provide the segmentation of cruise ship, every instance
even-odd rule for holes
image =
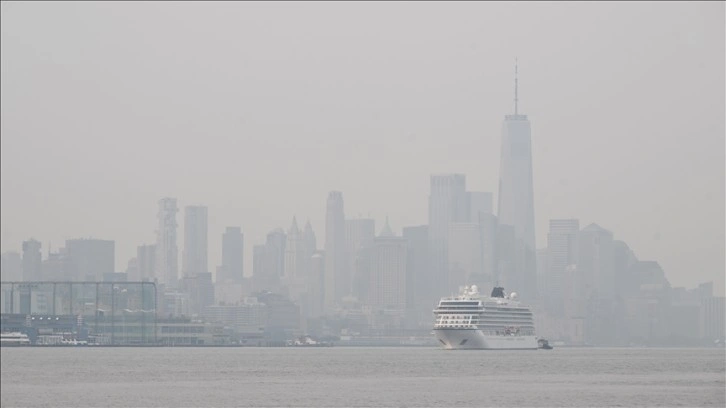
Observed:
[[[437,307],[433,312],[435,316],[434,333],[439,341],[445,349],[538,349],[532,312],[529,307],[521,304],[517,299],[517,294],[513,292],[507,296],[502,287],[494,287],[489,298],[480,294],[476,285],[464,287],[458,296],[446,297],[441,299]]]

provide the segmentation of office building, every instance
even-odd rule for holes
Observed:
[[[163,198],[159,202],[157,238],[156,249],[156,276],[160,282],[171,288],[176,287],[178,282],[178,262],[177,229],[176,214],[178,211],[176,198]]]
[[[201,273],[208,273],[208,209],[204,206],[185,206],[184,229],[184,242],[182,272],[184,277],[193,277]]]
[[[429,250],[431,275],[433,279],[432,286],[441,291],[440,296],[447,294],[454,288],[450,287],[448,253],[449,224],[457,222],[466,222],[469,218],[468,197],[466,193],[465,178],[464,174],[445,174],[441,175],[432,175],[430,181],[429,210]]]
[[[514,114],[505,116],[502,128],[502,135],[498,208],[498,221],[500,226],[512,226],[512,234],[504,234],[511,240],[505,246],[511,246],[514,255],[511,260],[502,259],[509,264],[500,271],[509,276],[499,276],[499,280],[505,280],[520,293],[521,297],[529,302],[535,299],[537,290],[535,234],[531,140],[531,132],[530,123],[526,116],[518,112],[518,79],[515,66],[515,83]]]
[[[103,281],[104,275],[114,273],[115,271],[115,242],[110,240],[90,239],[73,239],[66,241],[65,246],[67,254],[70,271],[68,276],[75,281]]]
[[[346,256],[345,239],[345,227],[344,206],[342,193],[338,191],[331,191],[327,197],[326,212],[325,263],[324,296],[324,307],[327,312],[332,312],[335,306],[342,298],[348,294],[350,286],[350,280]]]
[[[241,227],[226,227],[225,231],[222,236],[222,263],[220,267],[220,273],[217,274],[216,279],[217,282],[224,282],[243,283],[244,277],[243,263],[244,259],[244,236],[241,231]]]

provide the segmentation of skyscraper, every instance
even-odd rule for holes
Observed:
[[[479,221],[480,214],[493,214],[492,204],[493,200],[493,194],[490,192],[467,192],[468,202],[469,222],[478,223]]]
[[[20,253],[13,251],[2,253],[0,268],[0,276],[2,277],[2,281],[22,281],[22,259]]]
[[[399,236],[395,236],[391,230],[387,221],[379,236],[374,238],[373,242],[361,251],[361,267],[367,270],[365,274],[368,278],[366,302],[373,311],[393,311],[403,315],[407,305],[406,282],[407,266],[407,243],[405,239]]]
[[[137,247],[137,257],[138,279],[142,281],[153,281],[158,278],[155,273],[156,267],[156,245],[147,245],[145,244]]]
[[[346,256],[348,263],[347,269],[350,274],[350,287],[347,294],[352,294],[360,300],[361,298],[359,289],[365,284],[362,280],[366,279],[356,268],[356,260],[358,256],[358,250],[372,242],[375,237],[375,221],[372,219],[350,219],[346,221]]]
[[[482,253],[481,231],[478,223],[468,222],[458,222],[449,224],[449,235],[448,239],[449,247],[448,251],[449,271],[449,281],[447,287],[451,290],[469,284],[476,284],[483,288]]]
[[[114,273],[115,269],[115,242],[110,240],[88,239],[73,239],[66,241],[65,246],[67,253],[70,271],[69,276],[71,280],[80,281],[100,281],[104,280],[104,275]]]
[[[401,234],[407,243],[407,303],[413,307],[415,311],[414,322],[418,323],[425,322],[425,325],[429,323],[432,307],[440,299],[441,295],[432,285],[433,281],[430,276],[428,242],[428,225],[404,227]]]
[[[306,258],[311,258],[317,250],[317,243],[316,236],[309,220],[308,219],[304,227],[303,233],[303,237],[305,245],[306,254]]]
[[[449,287],[448,250],[449,227],[451,223],[468,221],[469,217],[468,208],[468,197],[466,193],[465,174],[444,174],[442,175],[432,175],[430,181],[431,189],[429,199],[429,243],[431,278],[435,280],[432,286],[442,292],[439,296],[449,293],[452,288]]]
[[[578,269],[582,272],[588,295],[593,293],[602,298],[612,298],[617,294],[617,290],[619,283],[615,280],[615,276],[613,270],[613,233],[593,223],[582,229],[579,234],[578,263]]]
[[[518,113],[518,84],[517,69],[515,65],[515,81],[514,114],[505,116],[502,129],[502,135],[498,211],[499,226],[513,226],[513,241],[511,242],[513,253],[512,266],[499,270],[506,275],[498,278],[506,281],[511,290],[517,290],[523,299],[530,302],[535,298],[537,289],[536,276],[536,253],[535,242],[531,134],[530,123],[526,116]]]
[[[218,275],[216,278],[217,282],[227,282],[242,283],[243,281],[244,237],[240,227],[227,227],[222,237],[222,264],[220,270],[223,271],[223,276]]]
[[[327,312],[331,312],[337,302],[344,296],[348,294],[349,283],[347,267],[345,241],[345,227],[344,206],[342,193],[338,191],[332,191],[328,194],[326,209],[325,265],[324,294],[324,307]]]
[[[24,281],[36,281],[41,280],[42,268],[42,263],[41,244],[38,240],[32,239],[23,242],[22,247],[22,276]]]
[[[253,268],[252,272],[253,274],[253,278],[259,280],[264,276],[265,252],[265,244],[253,245]]]
[[[160,282],[164,284],[168,287],[176,287],[178,279],[178,262],[177,229],[176,214],[178,211],[176,198],[164,198],[159,201],[158,223],[156,251],[156,276]]]
[[[304,278],[307,274],[306,268],[307,264],[305,256],[306,249],[303,235],[299,229],[295,217],[293,217],[292,223],[288,231],[285,248],[284,275],[288,280],[291,279]]]
[[[264,266],[264,275],[269,285],[268,290],[277,291],[280,280],[284,275],[285,250],[286,242],[286,233],[280,228],[276,228],[267,234],[265,247]]]
[[[185,212],[183,262],[182,269],[184,277],[193,277],[199,274],[208,272],[208,211],[206,206],[186,206]]]
[[[547,259],[548,268],[543,287],[546,298],[545,301],[549,311],[556,316],[562,316],[564,312],[564,307],[566,268],[572,265],[576,265],[578,261],[578,249],[579,221],[576,219],[552,219],[550,223],[548,236]]]

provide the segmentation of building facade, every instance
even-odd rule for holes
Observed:
[[[327,312],[332,312],[335,306],[347,293],[350,286],[349,272],[347,269],[348,263],[346,258],[345,237],[345,225],[344,206],[342,193],[338,191],[331,191],[328,196],[326,207],[325,265],[324,294],[324,307]]]
[[[164,284],[168,287],[176,287],[178,282],[178,262],[177,229],[176,214],[178,211],[176,198],[164,198],[159,201],[159,210],[157,216],[158,222],[156,251],[156,276],[159,280],[159,282]]]
[[[449,227],[451,223],[469,221],[469,209],[465,175],[461,174],[444,174],[442,175],[432,175],[430,181],[429,210],[429,256],[432,282],[432,286],[445,293],[449,293],[454,288],[450,287],[448,254],[449,246]]]
[[[244,236],[240,227],[226,227],[222,237],[222,260],[221,269],[222,275],[218,274],[216,278],[217,282],[227,282],[242,283],[244,279],[244,271],[243,267],[244,255]]]
[[[208,272],[208,209],[204,206],[185,206],[184,225],[184,242],[182,272],[184,277],[193,277],[199,274]]]
[[[73,281],[103,281],[106,274],[111,274],[115,272],[115,242],[110,240],[88,239],[74,239],[66,241],[65,246],[70,270],[69,275]]]
[[[518,113],[518,80],[515,66],[515,85],[514,114],[505,116],[502,128],[502,134],[498,207],[498,221],[500,226],[512,226],[513,238],[509,244],[514,252],[512,260],[504,260],[511,264],[501,272],[507,275],[499,277],[519,292],[523,300],[531,302],[536,298],[537,288],[534,208],[533,191],[533,180],[530,123],[526,116]]]

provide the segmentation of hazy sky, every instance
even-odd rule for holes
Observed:
[[[326,196],[330,189],[343,191],[346,216],[372,216],[379,231],[387,214],[394,230],[427,223],[429,176],[433,173],[465,173],[469,190],[497,192],[501,121],[513,108],[513,61],[519,59],[521,112],[529,115],[532,129],[537,246],[544,247],[550,218],[578,218],[582,227],[594,221],[628,243],[641,260],[658,260],[673,286],[691,286],[712,279],[722,294],[724,282],[725,3],[695,3],[504,3],[364,2],[281,3],[2,2],[1,159],[1,251],[19,250],[23,240],[33,237],[57,249],[68,238],[91,237],[116,240],[116,270],[123,271],[139,244],[155,242],[157,200],[168,195],[179,199],[179,247],[183,242],[183,206],[197,204],[209,206],[210,271],[221,262],[221,235],[227,225],[240,225],[245,235],[245,274],[251,274],[252,245],[263,242],[267,232],[276,227],[288,228],[294,214],[301,225],[309,218],[323,247]]]

